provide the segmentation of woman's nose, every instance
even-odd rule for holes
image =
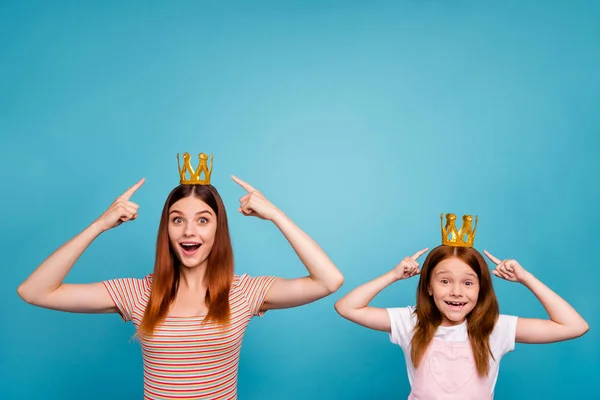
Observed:
[[[193,236],[194,234],[194,230],[192,224],[186,223],[184,230],[184,235],[187,236]]]

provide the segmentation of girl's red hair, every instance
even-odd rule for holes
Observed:
[[[477,370],[480,376],[487,375],[489,368],[489,358],[492,354],[489,343],[489,337],[493,330],[499,315],[499,308],[493,287],[490,273],[486,262],[482,255],[475,249],[466,247],[460,247],[438,246],[429,253],[422,267],[417,292],[417,302],[416,306],[417,322],[411,342],[411,359],[416,369],[425,353],[438,327],[442,321],[442,317],[434,302],[433,298],[429,294],[430,281],[436,266],[442,261],[449,258],[457,258],[469,265],[478,276],[480,289],[476,306],[467,316],[467,328]]]

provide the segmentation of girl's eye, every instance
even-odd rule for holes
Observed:
[[[203,224],[204,224],[208,223],[208,219],[204,217],[200,217],[198,221]]]
[[[441,283],[446,284],[448,283],[448,280],[447,279],[443,279],[442,278]]]
[[[470,281],[468,281],[464,283],[469,286],[474,284]]]
[[[175,223],[180,223],[182,222],[182,218],[180,217],[175,217],[172,221]]]

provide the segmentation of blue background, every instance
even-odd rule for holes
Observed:
[[[351,289],[391,269],[402,257],[439,243],[439,213],[476,214],[480,217],[476,247],[504,258],[514,258],[573,305],[592,327],[582,339],[547,345],[520,345],[502,360],[496,399],[571,398],[599,398],[596,381],[600,373],[597,252],[600,156],[600,3],[593,1],[410,1],[388,2],[311,1],[283,2],[51,2],[9,1],[0,2],[0,153],[2,253],[1,399],[121,399],[142,398],[142,359],[132,326],[115,315],[68,314],[31,307],[19,299],[15,288],[53,251],[92,222],[128,187],[144,176],[148,181],[131,199],[141,205],[139,219],[101,236],[75,265],[66,282],[91,282],[117,277],[140,277],[151,271],[160,210],[168,192],[178,184],[175,153],[204,151],[215,155],[214,181],[228,207],[238,272],[295,277],[306,272],[281,234],[268,222],[241,216],[236,210],[243,191],[228,176],[233,173],[255,186],[318,241],[342,270],[346,280],[340,291],[321,301],[300,308],[271,312],[251,323],[244,342],[239,371],[240,399],[405,399],[409,391],[402,351],[390,343],[386,334],[357,326],[336,315],[332,304]],[[525,287],[494,278],[502,313],[545,318],[544,309]],[[379,295],[372,304],[383,307],[413,304],[417,280],[397,282]]]

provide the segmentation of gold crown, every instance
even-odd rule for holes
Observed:
[[[440,213],[442,237],[442,244],[447,246],[460,247],[473,247],[477,227],[478,217],[476,217],[475,226],[472,227],[473,216],[469,215],[462,216],[463,224],[459,231],[456,226],[456,214],[447,213],[446,216],[446,226],[443,225],[443,214]]]
[[[213,163],[213,155],[210,156],[210,169],[207,164],[208,156],[204,153],[200,153],[198,156],[199,160],[199,164],[196,169],[192,168],[189,153],[185,152],[183,155],[183,168],[180,167],[179,153],[177,154],[178,166],[180,177],[180,184],[193,185],[210,185]],[[200,176],[203,172],[203,177],[201,180]]]

